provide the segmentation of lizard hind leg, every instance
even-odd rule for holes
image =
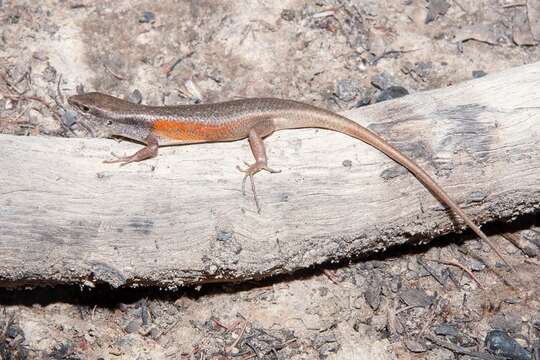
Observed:
[[[255,127],[250,130],[248,138],[251,149],[255,159],[255,163],[251,164],[246,163],[247,167],[246,169],[242,169],[238,166],[237,168],[241,171],[245,173],[242,184],[242,194],[245,195],[245,187],[248,176],[251,184],[251,188],[258,214],[261,210],[261,209],[256,190],[254,179],[254,175],[262,170],[268,171],[270,173],[278,173],[282,170],[276,170],[267,166],[267,157],[263,140],[263,136],[269,135],[273,130],[266,126],[259,128]]]

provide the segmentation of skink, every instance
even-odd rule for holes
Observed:
[[[322,128],[346,134],[370,145],[406,168],[437,198],[461,217],[465,222],[482,240],[486,242],[511,269],[515,271],[498,249],[469,217],[426,172],[413,161],[382,138],[364,127],[342,116],[327,110],[296,101],[272,98],[254,98],[209,104],[170,106],[152,106],[135,104],[112,96],[96,92],[70,96],[68,101],[86,120],[98,137],[125,137],[147,145],[132,155],[106,161],[124,164],[156,157],[159,146],[166,145],[229,141],[234,141],[247,138],[256,162],[244,169],[245,174],[244,183],[249,176],[258,212],[260,208],[256,195],[253,176],[261,170],[277,172],[267,165],[267,158],[263,139],[276,131],[287,129],[308,128]]]

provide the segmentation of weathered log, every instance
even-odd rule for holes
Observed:
[[[464,228],[460,220],[451,214],[408,172],[369,146],[347,136],[322,130],[295,130],[276,133],[266,140],[271,166],[284,170],[279,174],[260,174],[255,177],[263,210],[260,215],[255,212],[251,194],[241,195],[242,174],[234,167],[251,158],[247,142],[207,144],[163,148],[156,159],[123,167],[101,163],[111,152],[133,152],[139,145],[103,139],[69,139],[61,138],[0,136],[0,282],[5,285],[106,282],[112,286],[154,285],[167,287],[218,281],[232,281],[278,274],[320,263],[382,250],[394,245],[413,241],[426,241],[435,236]],[[351,111],[346,115],[382,135],[426,169],[477,222],[482,223],[537,212],[540,206],[540,91],[540,62],[443,89],[425,92]]]

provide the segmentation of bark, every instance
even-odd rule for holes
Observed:
[[[435,236],[463,229],[462,222],[448,211],[408,172],[369,146],[339,133],[311,129],[278,132],[266,139],[270,166],[284,170],[278,174],[257,174],[256,181],[263,212],[257,215],[250,192],[244,197],[241,193],[242,174],[234,167],[251,158],[247,141],[161,148],[158,158],[124,167],[103,163],[111,151],[131,153],[139,149],[140,145],[103,139],[73,139],[0,135],[0,281],[3,286],[33,284],[106,282],[113,287],[151,285],[175,288],[182,285],[265,277],[325,262],[381,251],[391,246],[409,242],[428,241]],[[511,219],[523,214],[539,212],[540,198],[540,63],[517,68],[443,89],[424,92],[348,112],[347,116],[377,132],[414,159],[431,174],[477,223]]]

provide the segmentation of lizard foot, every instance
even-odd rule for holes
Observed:
[[[248,167],[245,169],[240,168],[240,166],[237,166],[238,170],[245,173],[242,183],[242,194],[245,196],[246,193],[245,188],[247,178],[249,177],[251,185],[251,187],[258,213],[262,212],[259,203],[255,185],[254,180],[254,175],[260,171],[264,170],[270,173],[279,173],[282,171],[269,168],[265,162],[256,162],[250,165],[246,162],[244,162]]]
[[[111,151],[111,155],[116,158],[114,159],[108,160],[104,160],[103,163],[120,163],[120,166],[123,166],[129,163],[133,162],[138,161],[136,158],[136,154],[134,154],[130,156],[120,156],[112,152]]]
[[[138,151],[132,155],[128,156],[119,156],[114,153],[110,153],[117,159],[102,161],[105,163],[120,163],[120,167],[121,166],[128,164],[132,162],[137,162],[152,158],[156,156],[158,151],[158,146],[157,142],[154,138],[148,137],[147,139],[148,145]]]

